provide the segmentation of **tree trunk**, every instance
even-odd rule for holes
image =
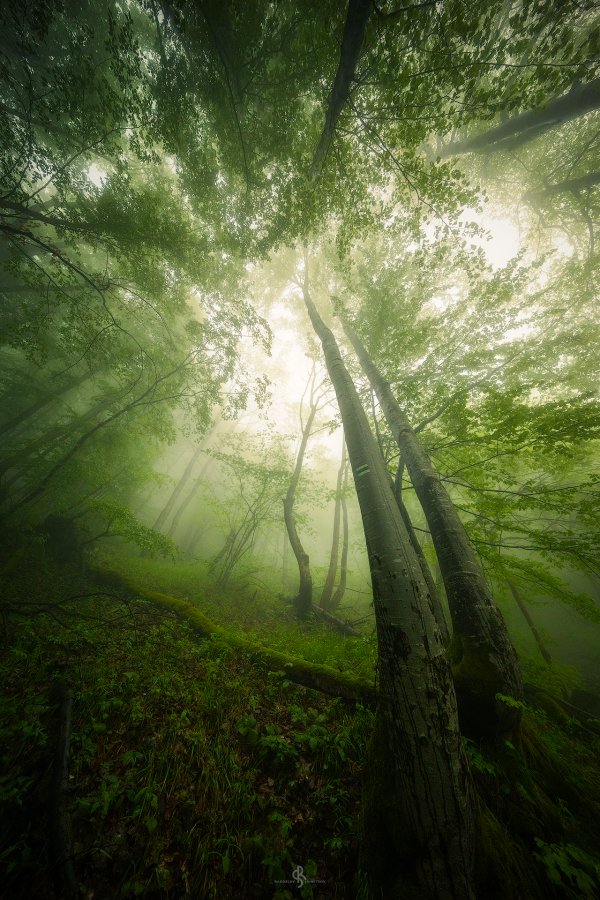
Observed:
[[[156,530],[161,530],[164,526],[175,505],[187,483],[190,477],[196,462],[203,449],[199,446],[194,449],[191,457],[186,466],[183,473],[174,488],[167,502],[153,523],[152,528]]]
[[[313,367],[310,410],[306,422],[303,428],[294,470],[283,504],[285,522],[290,544],[299,568],[299,589],[294,601],[295,610],[299,619],[307,619],[312,606],[312,576],[310,570],[309,557],[304,549],[299,537],[293,512],[296,491],[300,476],[307,444],[317,410],[317,403],[314,397],[314,365]]]
[[[515,584],[509,579],[506,580],[513,597],[525,619],[529,627],[540,652],[545,662],[550,666],[552,663],[552,658],[543,641],[533,621],[525,603]]]
[[[321,341],[330,378],[334,386],[345,431],[347,447],[361,510],[371,572],[379,648],[380,704],[378,710],[365,791],[363,861],[373,895],[387,898],[472,899],[473,827],[470,788],[460,732],[452,678],[426,586],[391,489],[387,473],[356,390],[342,360],[333,334],[321,319],[309,295],[305,279],[304,301],[314,329]]]
[[[346,466],[346,452],[345,438],[343,435],[342,440],[342,454],[341,461],[337,476],[336,487],[336,493],[333,528],[332,543],[329,567],[320,600],[320,607],[326,611],[331,610],[331,602],[334,584],[337,571],[339,554],[340,525],[341,507],[341,495],[342,483]]]
[[[456,510],[419,439],[392,393],[389,383],[384,380],[348,320],[342,319],[344,329],[376,394],[405,461],[411,479],[427,520],[444,580],[453,628],[451,655],[454,665],[454,680],[458,696],[463,728],[473,737],[517,738],[521,710],[496,698],[500,694],[520,700],[523,695],[522,683],[515,652],[502,617],[494,601],[479,562]]]
[[[349,541],[348,515],[346,495],[346,491],[348,482],[348,464],[346,463],[345,467],[341,501],[342,521],[342,548],[340,564],[340,576],[338,584],[331,599],[329,607],[329,612],[335,612],[339,607],[343,598],[346,589]]]
[[[29,406],[0,425],[0,437],[5,435],[25,422],[46,407],[61,397],[91,378],[96,373],[89,371],[77,379],[72,379],[55,392],[49,393],[44,393],[39,399]]]
[[[314,180],[320,175],[326,156],[334,136],[338,118],[348,98],[363,44],[366,25],[373,9],[372,0],[349,0],[340,51],[340,58],[326,113],[324,126],[310,167],[310,174]]]
[[[283,532],[282,566],[282,581],[283,593],[286,594],[288,587],[288,561],[289,539],[286,525]]]
[[[174,514],[170,525],[166,532],[167,536],[172,536],[174,535],[183,514],[196,495],[202,483],[203,477],[211,466],[214,460],[209,459],[203,467],[194,482],[190,490],[177,509]]]
[[[420,565],[432,602],[437,622],[441,632],[444,645],[448,645],[450,637],[447,621],[441,604],[439,594],[428,563],[418,540],[408,511],[402,497],[402,475],[404,464],[400,458],[395,479],[390,479],[391,487],[410,540]],[[387,470],[387,464],[382,440],[376,414],[374,399],[373,388],[371,388],[371,398],[372,412],[378,445]]]
[[[600,107],[600,79],[596,79],[586,84],[575,84],[567,93],[549,100],[545,106],[518,114],[482,134],[453,143],[446,147],[441,156],[443,158],[470,152],[491,153],[507,149],[514,149],[527,143],[548,130],[587,113]]]
[[[523,196],[526,200],[534,202],[542,200],[547,197],[563,193],[572,192],[576,193],[581,190],[587,190],[600,183],[600,171],[594,171],[578,178],[570,179],[551,185],[541,188],[530,190]]]

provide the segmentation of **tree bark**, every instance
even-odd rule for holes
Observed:
[[[498,693],[519,700],[523,697],[522,681],[515,652],[502,617],[494,601],[478,560],[454,505],[405,414],[356,333],[347,320],[342,318],[343,327],[376,394],[405,461],[411,479],[427,520],[443,577],[453,626],[453,637],[450,649],[463,728],[472,736],[499,739],[518,736],[520,709],[497,699]]]
[[[328,151],[334,136],[337,122],[342,109],[348,98],[362,48],[367,23],[373,9],[372,0],[349,0],[340,52],[340,58],[326,112],[325,121],[310,169],[311,178],[315,179],[319,177]]]
[[[325,582],[320,599],[320,607],[327,611],[331,611],[331,602],[338,564],[339,554],[340,527],[341,509],[341,495],[342,483],[346,466],[346,452],[345,438],[343,435],[342,440],[342,454],[340,466],[337,474],[335,507],[334,512],[332,543],[329,566]]]
[[[310,319],[322,345],[327,368],[336,393],[361,510],[371,572],[378,639],[381,704],[378,709],[364,802],[364,866],[374,895],[389,898],[472,898],[473,823],[469,782],[459,728],[455,694],[450,671],[424,579],[401,518],[389,482],[388,475],[354,385],[340,355],[333,333],[324,323],[310,298],[305,274],[304,300]]]
[[[438,590],[434,580],[427,560],[422,550],[411,521],[409,513],[402,496],[402,474],[404,466],[403,461],[400,459],[394,481],[390,478],[390,484],[411,543],[416,555],[431,598],[434,610],[444,645],[448,645],[450,637],[447,621],[441,603]],[[378,444],[382,458],[386,462],[382,440],[376,414],[373,391],[371,387],[371,396],[372,412]]]
[[[478,152],[491,153],[507,149],[514,149],[527,143],[548,130],[587,113],[600,107],[600,79],[596,79],[586,84],[576,84],[565,94],[552,98],[542,107],[524,112],[514,116],[497,126],[479,135],[453,143],[446,147],[440,157],[444,158],[470,152]]]

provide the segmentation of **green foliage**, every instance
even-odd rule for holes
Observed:
[[[549,844],[536,837],[535,842],[539,852],[535,854],[544,867],[551,882],[562,890],[565,897],[591,898],[597,895],[600,885],[600,861],[587,854],[584,850],[571,844]]]

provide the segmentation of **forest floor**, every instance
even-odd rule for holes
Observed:
[[[52,849],[56,819],[49,801],[59,725],[59,698],[67,687],[73,692],[71,747],[65,803],[72,836],[73,864],[81,896],[95,900],[120,897],[193,898],[348,898],[356,896],[362,778],[373,712],[292,684],[283,671],[270,671],[220,639],[201,639],[181,619],[141,597],[27,551],[2,568],[3,650],[0,663],[1,766],[0,785],[0,856],[3,897],[43,900],[56,896],[54,882],[62,874]],[[466,745],[478,794],[479,837],[478,876],[483,898],[594,898],[600,886],[600,864],[596,856],[600,792],[599,737],[549,703],[527,708],[522,751],[509,745],[491,753],[468,741]],[[110,553],[110,566],[143,587],[187,598],[213,620],[251,641],[373,680],[374,648],[372,641],[343,638],[314,623],[297,625],[288,607],[267,591],[220,591],[201,578],[202,568]],[[292,876],[300,865],[308,881],[300,888]]]

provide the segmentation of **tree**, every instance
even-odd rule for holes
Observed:
[[[308,442],[317,413],[322,407],[325,394],[322,383],[316,384],[317,372],[314,361],[305,391],[308,395],[308,414],[304,422],[301,403],[300,412],[301,436],[296,456],[294,468],[283,503],[284,519],[290,544],[298,565],[299,573],[299,585],[298,592],[294,600],[294,605],[299,619],[306,619],[312,607],[312,577],[310,569],[309,557],[302,545],[297,529],[294,513],[294,504]]]
[[[329,374],[336,393],[361,510],[370,563],[379,648],[379,674],[383,701],[379,708],[371,762],[372,772],[387,771],[385,783],[374,773],[370,796],[365,797],[365,839],[368,846],[366,863],[371,879],[387,897],[402,896],[410,889],[413,896],[471,897],[473,826],[468,785],[451,674],[423,576],[402,521],[381,457],[355,388],[341,358],[333,333],[323,322],[309,294],[306,268],[303,295],[309,317],[321,342]],[[415,841],[407,853],[405,837],[408,832]]]
[[[550,130],[600,107],[600,80],[596,79],[587,83],[574,83],[569,91],[561,96],[552,98],[540,108],[522,113],[507,119],[497,126],[484,133],[446,146],[441,154],[441,158],[471,152],[491,153],[516,149]]]
[[[523,693],[516,655],[500,613],[494,602],[476,556],[471,547],[461,521],[445,489],[401,408],[346,317],[341,317],[344,329],[380,402],[403,457],[428,522],[442,573],[453,624],[451,655],[454,664],[453,673],[461,707],[461,720],[468,733],[516,737],[520,710],[497,699],[498,693],[521,700]]]
[[[329,612],[333,608],[332,597],[338,564],[340,533],[340,523],[342,500],[342,484],[346,469],[346,450],[345,437],[342,436],[342,456],[337,475],[331,552],[329,565],[319,604],[321,608]],[[346,512],[346,521],[344,530],[346,555],[347,560],[348,531],[347,526],[347,510]],[[340,605],[338,600],[336,606]]]
[[[340,563],[340,574],[339,581],[331,598],[329,605],[329,612],[335,612],[339,607],[345,594],[347,579],[349,541],[348,512],[346,494],[348,486],[348,463],[346,462],[344,469],[344,476],[342,488],[341,504],[342,520],[342,547]]]
[[[235,493],[233,497],[229,491],[228,502],[219,504],[227,530],[225,541],[221,548],[213,557],[210,564],[210,570],[216,572],[218,584],[223,588],[227,585],[235,569],[253,549],[260,529],[277,520],[278,503],[287,475],[285,461],[281,450],[274,453],[273,449],[251,441],[246,449],[254,458],[213,450],[212,457],[225,466],[233,478]]]

